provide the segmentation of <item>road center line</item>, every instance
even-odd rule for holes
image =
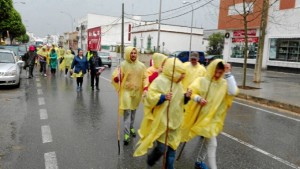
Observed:
[[[37,82],[39,83],[36,83],[37,88],[38,87],[41,87],[41,83]]]
[[[45,143],[49,143],[53,141],[52,138],[50,127],[47,125],[43,126],[41,126],[42,138],[42,142]]]
[[[36,81],[39,82],[41,80],[38,78],[36,78]]]
[[[111,80],[106,78],[102,76],[99,77],[109,82],[111,82]]]
[[[43,93],[42,89],[37,89],[37,93],[38,95],[42,95]]]
[[[41,120],[45,120],[49,118],[48,117],[47,110],[45,109],[41,109],[39,110],[40,114],[40,118]]]
[[[39,97],[41,98],[38,98],[38,104],[41,105],[45,105],[45,101],[43,97]]]
[[[294,164],[282,159],[261,149],[252,145],[237,138],[226,133],[222,132],[221,134],[235,141],[239,142],[239,143],[244,145],[250,148],[267,156],[277,161],[282,163],[295,169],[300,169],[300,167]]]
[[[54,152],[49,152],[44,154],[45,164],[45,169],[58,169],[57,160],[56,153]]]
[[[277,113],[263,109],[252,106],[242,103],[235,101],[234,102],[234,103],[244,106],[255,109],[266,112],[267,113],[282,117],[292,120],[299,122],[300,122],[300,119],[290,117]]]

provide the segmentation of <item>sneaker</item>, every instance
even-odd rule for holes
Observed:
[[[195,162],[195,169],[208,169],[208,168],[205,163],[201,161],[202,162]]]
[[[99,87],[96,87],[96,90],[100,90]]]
[[[78,93],[80,91],[80,87],[78,85],[77,90]]]
[[[44,74],[44,77],[47,77],[47,74]]]
[[[124,137],[124,145],[128,145],[130,142],[130,136],[127,134],[125,134]]]
[[[136,133],[134,128],[131,128],[130,131],[131,136],[135,138],[136,137]]]

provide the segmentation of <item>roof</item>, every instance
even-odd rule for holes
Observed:
[[[0,52],[10,53],[14,54],[15,53],[11,50],[3,49],[0,47]]]

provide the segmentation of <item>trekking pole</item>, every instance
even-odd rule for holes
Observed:
[[[166,160],[167,156],[168,142],[169,126],[169,111],[171,102],[169,99],[167,109],[167,123],[166,134],[165,141],[164,152],[163,165],[163,169],[166,169]],[[175,70],[176,56],[174,58],[173,69],[171,81],[170,92],[172,92],[173,84]]]
[[[118,79],[119,79],[118,83],[119,87],[118,92],[118,120],[117,124],[118,123],[117,125],[118,129],[117,128],[118,142],[118,155],[120,155],[120,98],[121,82],[121,72],[120,57],[118,60],[119,67],[118,68]]]
[[[187,142],[184,142],[182,147],[176,160],[177,161],[179,161],[185,147]],[[199,117],[202,110],[203,106],[201,106],[199,111],[198,112],[197,116],[193,124],[195,124],[197,121]],[[208,90],[206,94],[204,99],[206,100],[209,93],[212,81],[212,80],[211,78],[209,85]]]

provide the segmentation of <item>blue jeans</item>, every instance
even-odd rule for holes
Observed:
[[[156,146],[150,154],[148,155],[147,162],[148,165],[151,166],[155,165],[155,164],[164,154],[165,145],[163,143],[157,142]],[[176,150],[174,150],[170,147],[168,145],[167,149],[167,153],[166,166],[167,169],[174,169],[174,163],[176,154]]]

